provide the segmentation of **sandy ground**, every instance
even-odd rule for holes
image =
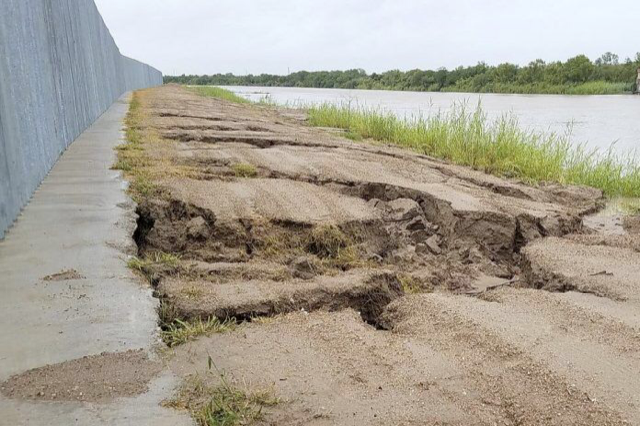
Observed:
[[[144,350],[133,350],[119,353],[104,353],[100,355],[89,356],[55,365],[50,365],[30,370],[24,374],[15,376],[2,384],[2,392],[12,398],[16,398],[51,401],[87,401],[100,402],[109,401],[119,397],[131,397],[145,392],[148,388],[148,383],[161,371],[162,363],[150,361]]]
[[[165,87],[144,95],[150,125],[163,137],[177,142],[171,162],[191,171],[163,182],[169,198],[141,206],[148,226],[140,243],[143,250],[162,250],[183,255],[182,271],[158,279],[158,295],[183,318],[205,317],[271,318],[244,323],[232,332],[210,336],[177,348],[170,364],[177,375],[205,374],[207,355],[232,378],[256,386],[273,386],[282,403],[268,411],[265,424],[434,424],[571,425],[640,424],[640,308],[635,290],[640,284],[637,221],[629,219],[611,224],[589,217],[602,205],[601,193],[589,189],[552,186],[529,187],[400,150],[342,139],[336,131],[308,128],[299,116],[199,97],[176,87]],[[329,226],[342,232],[355,253],[344,263],[313,246],[314,231]],[[251,178],[233,175],[236,164],[251,164],[256,171]]]
[[[640,425],[640,300],[635,289],[640,285],[639,220],[630,218],[611,223],[591,216],[603,205],[601,192],[592,189],[546,185],[533,187],[472,171],[400,149],[346,140],[337,131],[307,127],[301,114],[201,97],[173,85],[139,93],[147,127],[167,148],[151,157],[166,173],[155,181],[163,191],[140,204],[136,238],[142,256],[160,251],[180,256],[179,267],[154,270],[153,283],[165,310],[181,320],[234,317],[242,323],[232,331],[211,335],[174,348],[166,363],[180,377],[208,377],[207,357],[231,380],[250,388],[271,387],[281,402],[265,410],[264,424],[291,425]]]

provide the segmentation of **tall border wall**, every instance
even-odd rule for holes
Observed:
[[[147,65],[121,55],[93,0],[0,0],[0,240],[65,149],[126,91],[163,84],[161,72]]]

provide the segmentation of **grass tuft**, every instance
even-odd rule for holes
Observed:
[[[164,342],[170,347],[174,347],[178,345],[186,343],[195,339],[200,336],[226,332],[234,329],[236,325],[236,321],[232,319],[221,321],[217,317],[212,317],[207,320],[203,320],[199,318],[193,321],[183,321],[179,319],[175,319],[165,327],[167,328],[161,332],[161,336]]]
[[[315,126],[345,129],[349,133],[411,149],[420,153],[443,159],[494,175],[518,178],[528,183],[550,182],[591,186],[602,190],[607,196],[640,196],[640,164],[631,154],[627,157],[616,156],[611,149],[604,153],[596,150],[589,151],[583,145],[573,146],[568,135],[563,135],[522,130],[515,115],[505,115],[495,120],[489,120],[480,105],[472,112],[464,104],[457,104],[448,112],[443,112],[427,117],[419,116],[404,120],[389,112],[353,107],[349,105],[322,104],[308,108],[309,123]]]
[[[175,409],[185,409],[190,411],[198,426],[228,426],[249,425],[264,420],[264,409],[278,405],[282,401],[275,396],[274,388],[250,390],[238,387],[229,382],[225,375],[216,368],[217,376],[217,386],[211,386],[199,375],[190,376],[182,386],[177,397],[162,404]],[[212,367],[215,367],[210,356],[208,362],[209,370],[207,375],[212,375]]]
[[[131,269],[135,269],[144,272],[144,269],[150,266],[155,265],[163,265],[169,267],[177,267],[180,261],[180,257],[172,254],[158,251],[147,254],[144,258],[133,257],[128,261],[128,265]]]
[[[227,426],[251,424],[264,418],[263,411],[263,407],[275,406],[279,403],[278,399],[274,397],[272,390],[264,390],[248,392],[230,385],[225,381],[221,385],[211,391],[211,396],[209,402],[196,414],[196,420],[203,426]]]
[[[247,178],[252,178],[257,176],[257,170],[254,165],[244,163],[233,164],[232,169],[236,177]]]
[[[127,264],[129,268],[136,270],[145,274],[151,270],[158,266],[174,269],[179,267],[180,257],[172,254],[161,252],[154,252],[146,254],[143,259],[135,256],[130,259]]]
[[[190,91],[191,90],[203,96],[212,97],[236,103],[246,104],[251,102],[247,99],[237,95],[229,90],[218,87],[212,86],[202,86],[200,87],[190,87]]]
[[[340,253],[340,251],[351,245],[352,241],[335,225],[322,225],[313,229],[309,236],[309,240],[307,244],[308,251],[322,258],[331,257],[336,258]]]
[[[143,258],[137,257],[133,257],[127,261],[127,265],[129,268],[137,271],[144,275],[148,282],[152,284],[163,274],[173,274],[179,269],[180,263],[180,258],[175,255],[162,252],[153,252],[151,253],[147,253]]]
[[[397,276],[399,281],[402,289],[405,294],[416,294],[431,291],[431,288],[419,279],[411,275],[405,274],[401,274]]]

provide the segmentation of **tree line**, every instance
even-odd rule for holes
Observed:
[[[640,51],[633,59],[629,58],[621,61],[616,54],[608,52],[593,61],[583,54],[573,57],[565,61],[548,62],[538,59],[524,66],[507,63],[494,66],[481,62],[476,65],[465,67],[461,66],[454,69],[423,70],[417,69],[406,71],[392,70],[381,73],[368,73],[361,69],[354,69],[343,71],[300,71],[284,75],[263,74],[238,76],[229,74],[165,76],[165,83],[174,83],[194,85],[268,86],[326,88],[395,90],[440,92],[521,93],[600,94],[626,93],[634,91],[637,71],[640,66]]]

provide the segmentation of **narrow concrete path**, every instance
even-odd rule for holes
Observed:
[[[128,107],[128,97],[123,96],[69,147],[37,191],[0,246],[0,383],[15,374],[37,367],[102,353],[144,348],[151,352],[157,342],[155,301],[150,291],[126,267],[126,253],[133,250],[131,235],[135,225],[134,207],[124,192],[125,184],[117,171],[109,170],[115,159],[114,147],[122,141],[122,121]],[[152,381],[149,393],[133,398],[123,398],[109,404],[97,404],[60,402],[46,403],[12,400],[0,396],[0,425],[187,425],[192,423],[188,417],[159,406],[159,402],[168,396],[176,381],[166,374]],[[76,270],[82,279],[44,281],[43,277],[71,269]]]

